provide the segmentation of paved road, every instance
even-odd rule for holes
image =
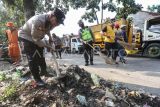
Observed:
[[[58,59],[59,64],[64,64],[69,65],[71,64],[78,65],[86,70],[91,73],[94,73],[106,79],[107,80],[112,80],[117,81],[123,83],[130,88],[135,89],[139,89],[141,88],[148,92],[155,94],[160,95],[160,59],[154,59],[138,57],[127,57],[127,65],[119,64],[119,66],[113,65],[109,65],[105,64],[103,59],[100,56],[96,55],[94,57],[94,65],[90,66],[84,66],[84,62],[83,55],[75,54],[63,54],[62,59]],[[48,56],[50,56],[49,54]]]

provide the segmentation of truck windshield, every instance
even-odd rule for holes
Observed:
[[[156,19],[149,20],[148,23],[148,29],[150,32],[159,33],[160,33],[160,19],[158,18],[154,18]]]
[[[77,40],[76,39],[72,39],[72,42],[77,42]]]

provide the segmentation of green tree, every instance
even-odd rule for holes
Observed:
[[[86,11],[84,15],[81,17],[84,19],[89,21],[90,22],[94,22],[92,21],[96,20],[98,25],[99,22],[98,17],[97,15],[97,12],[100,11],[100,6],[99,8],[100,0],[90,0],[86,5]]]
[[[92,21],[97,20],[97,23],[99,23],[97,15],[97,12],[101,10],[102,12],[102,19],[103,17],[103,10],[106,10],[107,8],[108,11],[115,12],[117,13],[116,18],[120,18],[122,17],[126,18],[129,14],[133,14],[139,11],[143,8],[141,4],[137,4],[136,5],[135,0],[116,0],[116,3],[113,2],[113,0],[107,0],[109,1],[104,0],[78,0],[77,2],[74,0],[69,0],[72,2],[70,6],[77,8],[86,8],[86,13],[81,17],[84,19],[89,21],[90,22],[94,22]],[[102,2],[104,1],[104,3]]]
[[[148,11],[153,12],[155,12],[160,13],[160,5],[151,5],[153,6],[148,6],[147,10],[148,8]]]
[[[2,4],[4,9],[3,12],[3,13],[7,15],[4,17],[5,19],[4,21],[5,23],[9,21],[15,22],[13,23],[18,27],[22,25],[23,22],[24,24],[24,12],[22,11],[24,11],[23,7],[23,3],[22,0],[14,0],[16,1],[12,0],[3,0],[3,4]]]
[[[123,16],[127,16],[132,13],[134,13],[140,10],[141,10],[142,6],[138,4],[135,3],[135,0],[116,0],[117,4],[117,5],[113,3],[113,0],[105,1],[105,2],[101,7],[100,2],[101,4],[103,0],[29,0],[29,3],[28,0],[2,0],[4,4],[6,4],[9,9],[11,9],[13,15],[15,15],[21,19],[23,23],[24,18],[21,17],[25,16],[25,20],[27,20],[36,13],[40,13],[45,12],[51,10],[56,6],[60,8],[66,13],[69,9],[69,7],[72,7],[74,9],[82,8],[86,8],[86,11],[82,18],[89,21],[89,22],[93,22],[96,19],[98,24],[99,22],[97,15],[97,12],[100,11],[100,8],[102,8],[101,10],[109,9],[108,10],[113,12],[117,12],[117,16],[121,17]],[[123,7],[119,8],[118,7],[119,3],[123,5]],[[16,12],[19,10],[21,12]],[[21,13],[23,14],[20,14]]]
[[[141,4],[137,4],[136,5],[135,0],[117,0],[117,4],[120,5],[118,4],[122,4],[122,7],[117,7],[116,9],[116,13],[117,13],[116,17],[119,18],[123,17],[124,18],[128,18],[126,17],[130,14],[134,14],[141,10],[143,8]]]

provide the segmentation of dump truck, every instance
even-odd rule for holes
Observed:
[[[126,49],[126,52],[129,54],[141,54],[141,55],[153,58],[159,58],[160,56],[160,16],[158,16],[145,20],[144,27],[144,29],[136,29],[135,33],[133,33],[134,30],[132,22],[129,20],[126,21],[127,28],[126,32],[128,37],[128,45],[133,46],[131,47],[135,47],[131,50]]]
[[[95,40],[93,45],[96,50],[99,50],[104,49],[104,45],[105,47],[104,42],[104,37],[100,34],[102,33],[100,33],[102,28],[103,26],[104,28],[105,24],[100,24],[91,26],[90,27],[93,33],[93,35],[95,39]]]
[[[103,27],[106,26],[107,26],[107,34],[108,32],[110,36],[114,36],[115,28],[114,30],[113,24],[126,25],[126,32],[128,40],[128,43],[126,43],[123,41],[119,41],[119,42],[125,49],[127,53],[127,54],[131,55],[136,54],[141,54],[141,55],[153,58],[157,58],[160,57],[160,16],[157,16],[146,20],[144,25],[144,29],[136,29],[133,27],[133,23],[131,19],[126,20],[122,18],[123,19],[113,20],[109,20],[104,23],[105,24],[100,24],[92,26],[91,25],[91,29],[95,37],[95,42],[94,46],[100,47],[100,49],[103,49],[104,47],[104,38],[101,34],[100,32]],[[134,31],[136,32],[133,32]]]

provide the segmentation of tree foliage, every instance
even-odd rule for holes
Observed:
[[[24,11],[23,7],[23,3],[22,0],[1,0],[3,1],[3,5],[4,11],[3,9],[3,14],[6,14],[4,22],[6,23],[6,22],[10,21],[15,22],[13,23],[17,26],[21,26],[22,24],[23,22],[24,24],[24,12],[22,11]]]
[[[22,25],[23,22],[24,24],[25,19],[28,20],[28,19],[36,13],[36,14],[46,12],[52,10],[55,6],[60,8],[66,13],[68,10],[69,12],[69,7],[71,7],[74,9],[82,8],[86,8],[86,11],[82,18],[89,21],[90,22],[94,22],[92,21],[97,20],[97,23],[99,23],[98,19],[97,12],[101,10],[101,8],[104,10],[108,9],[108,11],[115,12],[116,12],[118,17],[125,17],[132,13],[136,13],[138,11],[142,9],[142,5],[138,4],[135,3],[135,0],[116,0],[116,3],[118,4],[113,3],[113,0],[104,1],[104,2],[103,6],[100,5],[102,0],[28,0],[2,0],[3,4],[5,4],[5,8],[7,9],[7,12],[13,21],[16,20],[15,22],[16,22],[18,26]],[[117,7],[120,5],[122,5],[122,7]],[[25,15],[25,18],[24,17]]]
[[[137,4],[136,5],[135,0],[117,0],[118,5],[119,4],[122,4],[122,7],[117,7],[116,11],[117,13],[116,17],[120,17],[127,18],[128,15],[130,14],[134,14],[139,11],[143,8],[141,4]]]
[[[86,5],[86,11],[84,15],[81,17],[84,19],[90,21],[88,22],[93,22],[94,20],[98,21],[96,22],[99,23],[98,16],[97,17],[97,12],[100,11],[100,7],[99,6],[100,0],[90,0]]]
[[[148,6],[147,10],[148,8],[148,11],[153,12],[160,13],[160,5],[151,5],[153,6]]]
[[[109,1],[103,0],[104,2],[102,6],[101,4],[102,0],[77,0],[79,1],[73,0],[68,0],[71,1],[70,7],[71,5],[74,8],[82,8],[82,7],[86,8],[86,12],[85,13],[82,17],[84,19],[89,21],[90,22],[94,22],[92,21],[97,20],[97,23],[99,23],[98,19],[97,12],[103,9],[104,10],[108,9],[107,10],[109,11],[118,13],[117,14],[116,17],[119,18],[123,17],[126,18],[129,14],[133,14],[139,11],[143,8],[141,4],[137,4],[136,5],[135,0],[116,0],[116,3],[112,1],[115,1],[113,0],[107,0]]]

